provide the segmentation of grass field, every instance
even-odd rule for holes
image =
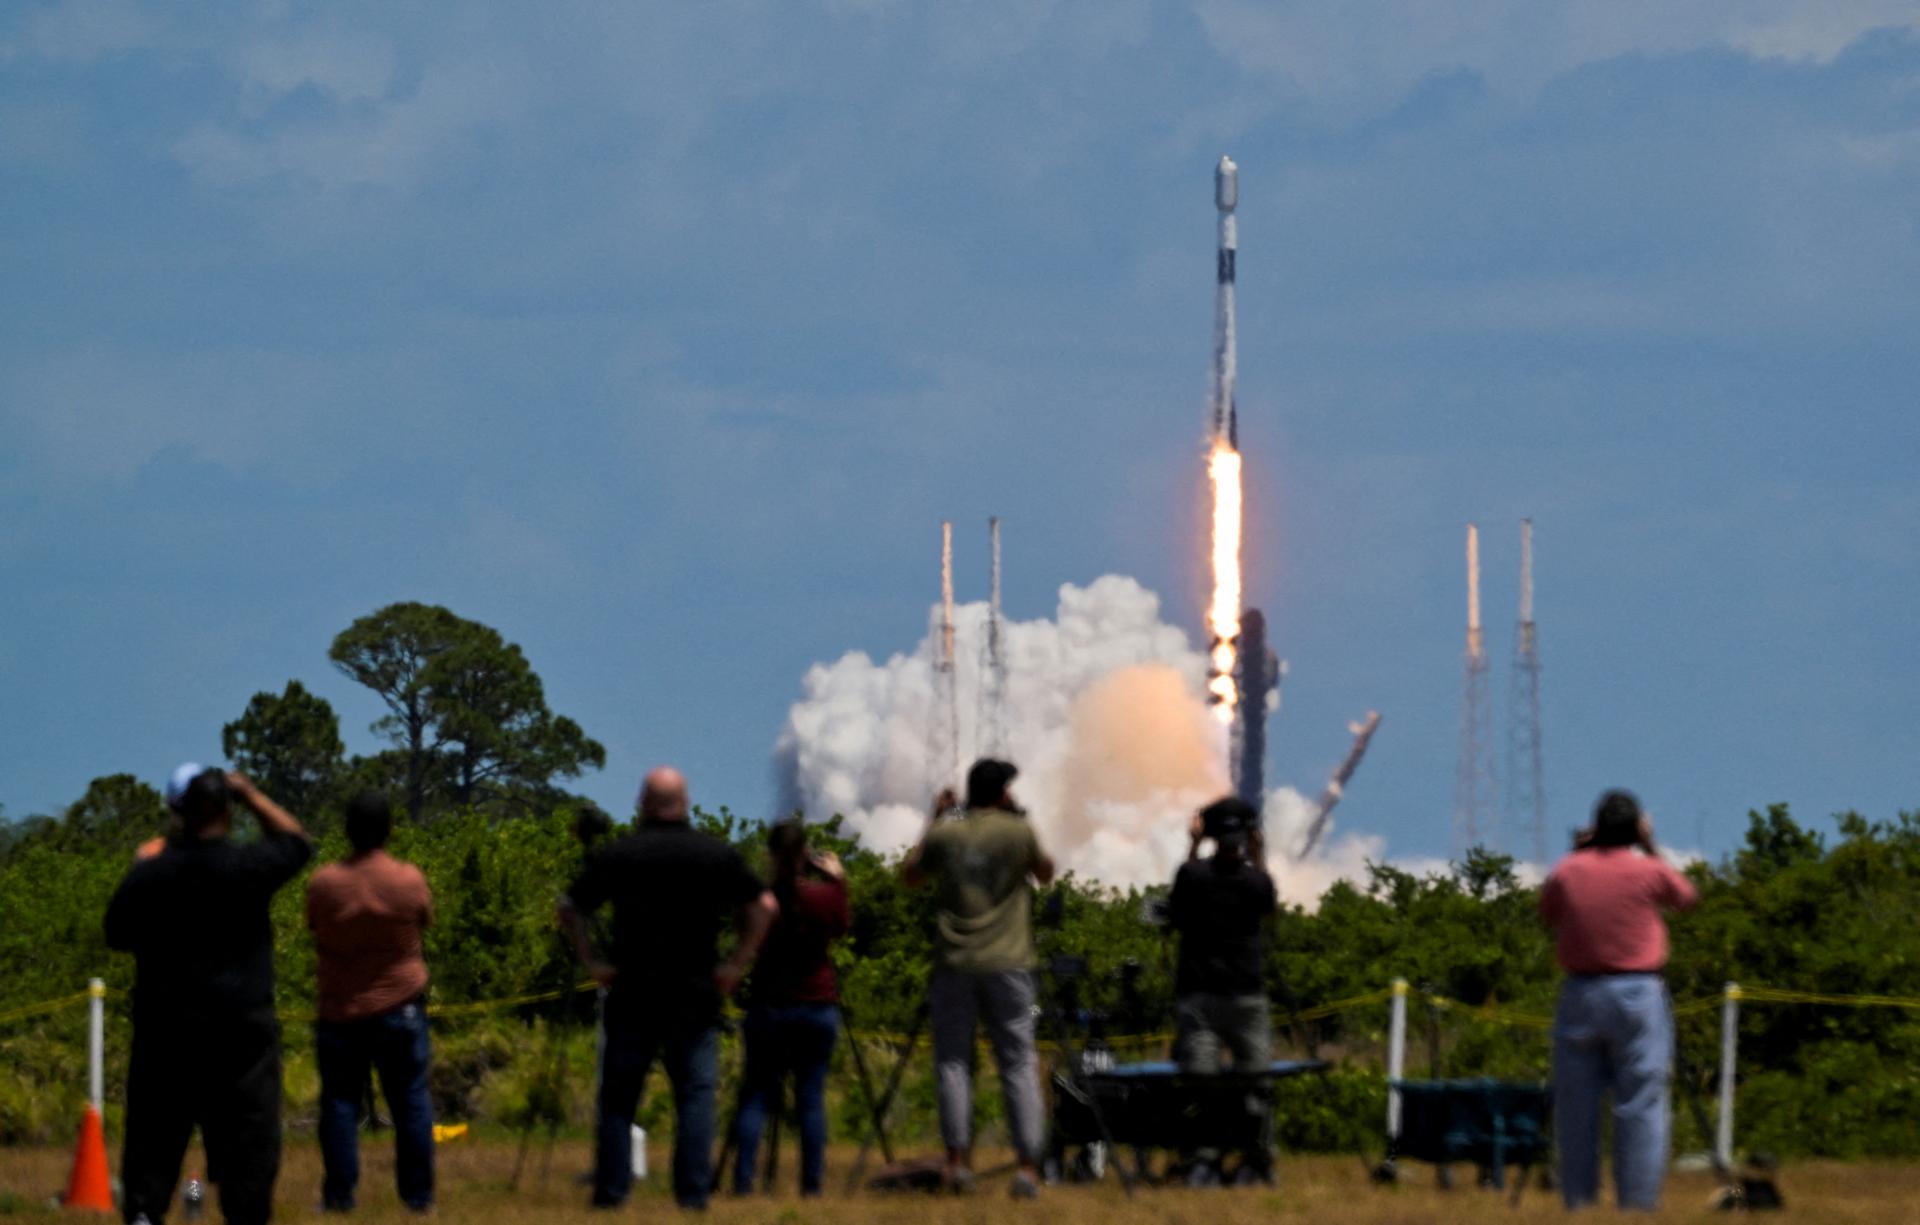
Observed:
[[[1280,1188],[1226,1190],[1142,1189],[1128,1202],[1117,1185],[1049,1188],[1037,1205],[1009,1201],[1004,1180],[985,1180],[970,1198],[865,1193],[849,1198],[837,1193],[843,1181],[829,1176],[830,1195],[808,1202],[792,1196],[715,1199],[709,1221],[745,1225],[969,1225],[1026,1219],[1051,1225],[1129,1225],[1134,1222],[1216,1225],[1275,1220],[1387,1225],[1563,1216],[1556,1198],[1530,1189],[1516,1210],[1505,1196],[1481,1190],[1438,1191],[1428,1168],[1412,1165],[1402,1186],[1384,1189],[1370,1186],[1357,1158],[1311,1157],[1283,1161]],[[440,1148],[440,1220],[525,1223],[532,1225],[601,1219],[586,1212],[586,1191],[573,1180],[590,1159],[585,1142],[566,1139],[556,1146],[549,1177],[540,1179],[541,1145],[534,1146],[520,1192],[507,1189],[517,1150],[512,1140],[454,1141]],[[1920,1165],[1811,1163],[1786,1169],[1777,1176],[1789,1206],[1777,1219],[1882,1225],[1920,1221]],[[48,1206],[48,1197],[64,1183],[69,1155],[52,1149],[0,1150],[0,1214],[18,1221],[72,1219]],[[283,1221],[311,1218],[318,1200],[319,1152],[310,1141],[293,1141],[288,1149],[279,1184],[278,1214]],[[390,1153],[371,1143],[363,1151],[362,1207],[354,1220],[397,1223],[417,1220],[399,1209],[392,1190]],[[1715,1182],[1709,1174],[1684,1174],[1669,1182],[1666,1208],[1652,1220],[1689,1221],[1709,1218]],[[654,1180],[636,1195],[629,1212],[647,1218],[676,1215],[660,1184],[669,1153],[657,1148],[651,1154]],[[852,1160],[851,1150],[835,1150],[829,1166],[844,1171]],[[983,1153],[983,1166],[1002,1155]],[[782,1160],[791,1172],[791,1149]]]

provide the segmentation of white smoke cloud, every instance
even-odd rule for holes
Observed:
[[[1084,587],[1062,585],[1054,619],[1004,623],[1003,640],[1008,675],[1001,716],[1005,743],[989,745],[993,719],[982,707],[988,610],[983,602],[956,608],[956,694],[961,761],[995,750],[1016,762],[1023,772],[1014,787],[1046,847],[1065,870],[1118,887],[1166,882],[1186,852],[1190,814],[1228,789],[1226,733],[1203,700],[1206,659],[1181,630],[1162,621],[1159,597],[1129,577],[1108,575]],[[960,781],[929,738],[935,691],[934,630],[914,650],[879,663],[859,650],[810,669],[776,745],[776,759],[793,801],[812,821],[841,813],[866,846],[885,851],[901,850],[918,836],[933,792]],[[1385,858],[1382,838],[1345,835],[1299,863],[1287,857],[1303,840],[1314,802],[1289,786],[1270,791],[1263,806],[1273,871],[1285,899],[1311,904],[1337,879],[1363,880],[1366,861]]]

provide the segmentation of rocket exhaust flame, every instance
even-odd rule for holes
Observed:
[[[1233,719],[1237,697],[1236,668],[1242,597],[1240,565],[1242,514],[1241,456],[1225,438],[1217,437],[1208,458],[1208,475],[1212,491],[1211,548],[1213,591],[1206,618],[1212,641],[1210,655],[1209,699],[1223,725]]]

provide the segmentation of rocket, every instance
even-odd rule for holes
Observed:
[[[1228,156],[1222,156],[1215,170],[1215,199],[1218,218],[1215,343],[1212,382],[1212,434],[1237,450],[1237,412],[1235,402],[1236,361],[1235,272],[1237,241],[1235,214],[1237,203],[1237,166]]]

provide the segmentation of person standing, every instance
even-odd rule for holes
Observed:
[[[908,886],[932,884],[938,913],[933,968],[928,990],[937,1076],[938,1107],[946,1153],[945,1179],[951,1188],[962,1191],[971,1185],[972,1075],[976,1022],[984,1020],[1000,1076],[1018,1167],[1011,1189],[1017,1198],[1038,1193],[1043,1125],[1035,1037],[1031,882],[1049,884],[1056,870],[1010,790],[1018,769],[1009,762],[983,757],[968,772],[966,810],[954,819],[941,819],[953,800],[949,791],[937,799],[923,835],[902,864]]]
[[[656,1057],[663,1061],[674,1092],[676,1115],[673,1173],[674,1196],[683,1208],[702,1209],[709,1198],[720,1006],[752,964],[778,908],[773,896],[728,843],[691,828],[686,781],[679,771],[663,766],[647,774],[640,797],[640,824],[635,833],[595,848],[559,905],[559,921],[593,979],[607,989],[598,1109],[593,1205],[608,1208],[625,1202],[632,1186],[631,1126],[644,1083]],[[613,907],[611,960],[603,960],[594,947],[589,918],[609,902]],[[730,915],[739,937],[728,960],[718,963],[717,944],[722,924]]]
[[[1188,861],[1179,868],[1168,899],[1167,924],[1180,935],[1176,980],[1176,1058],[1183,1072],[1208,1075],[1221,1073],[1223,1050],[1237,1073],[1265,1069],[1270,1062],[1272,1042],[1271,1008],[1264,982],[1267,931],[1278,904],[1276,885],[1262,864],[1260,813],[1249,803],[1230,796],[1208,806],[1193,818]],[[1246,1176],[1263,1181],[1271,1177],[1270,1107],[1264,1087],[1247,1094]],[[1219,1182],[1218,1152],[1197,1149],[1190,1157],[1189,1181],[1202,1186]],[[1215,842],[1214,855],[1201,859],[1199,850],[1208,837]]]
[[[274,1009],[272,899],[311,859],[312,845],[300,823],[239,773],[184,767],[175,776],[191,780],[169,788],[168,799],[181,825],[161,850],[131,866],[109,903],[103,925],[107,945],[135,956],[132,1046],[122,1167],[124,1221],[159,1225],[173,1199],[191,1132],[198,1125],[217,1181],[221,1212],[230,1225],[261,1225],[269,1220],[281,1149],[281,1068],[279,1028]],[[242,845],[231,840],[231,805],[236,800],[256,816],[260,839]]]
[[[358,1137],[361,1103],[366,1100],[370,1073],[376,1070],[394,1122],[397,1194],[409,1209],[426,1212],[434,1205],[433,1111],[428,1086],[430,1043],[425,1007],[428,972],[423,953],[423,934],[433,917],[431,892],[422,871],[385,851],[393,825],[388,799],[370,792],[353,799],[344,817],[351,854],[314,872],[307,887],[307,918],[317,953],[317,1015],[315,1039],[321,1085],[319,1131],[324,1167],[322,1206],[326,1211],[351,1211],[359,1176]]]
[[[1654,1210],[1658,1205],[1668,1153],[1674,1031],[1671,1005],[1662,974],[1669,951],[1663,910],[1686,911],[1698,902],[1695,886],[1663,859],[1654,841],[1652,823],[1633,793],[1612,789],[1599,798],[1592,826],[1576,838],[1576,849],[1553,869],[1543,886],[1539,904],[1542,917],[1555,932],[1557,961],[1566,974],[1555,1009],[1553,1059],[1555,1129],[1560,1154],[1562,1198],[1569,1209],[1588,1206],[1598,1201],[1600,1116],[1604,1094],[1613,1093],[1615,1199],[1620,1208]]]
[[[791,1076],[800,1135],[802,1196],[821,1194],[827,1133],[825,1079],[838,1031],[838,990],[830,946],[849,929],[850,915],[844,872],[836,855],[809,851],[805,824],[794,818],[774,824],[768,834],[778,912],[749,981],[750,1005],[744,1025],[745,1069],[734,1135],[737,1150],[733,1184],[735,1194],[751,1193],[761,1135],[769,1111],[778,1111],[784,1082]]]

